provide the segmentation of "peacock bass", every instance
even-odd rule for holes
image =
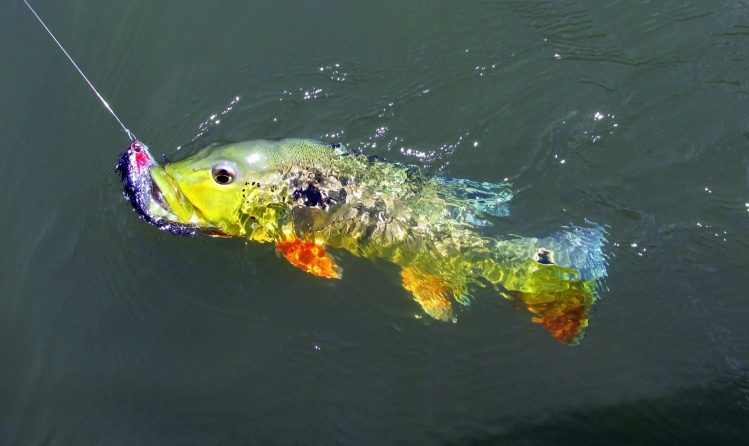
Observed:
[[[508,216],[508,201],[513,197],[510,185],[426,175],[419,167],[384,161],[380,158],[346,150],[342,146],[303,139],[257,140],[208,147],[182,161],[159,165],[142,142],[134,141],[122,155],[116,169],[121,173],[126,198],[145,221],[177,235],[207,234],[211,236],[240,237],[262,243],[274,243],[277,252],[294,265],[313,275],[340,279],[342,270],[331,253],[342,250],[370,259],[383,259],[399,266],[402,283],[427,315],[442,321],[455,321],[455,304],[468,305],[471,287],[491,285],[504,297],[522,302],[537,321],[562,343],[576,345],[582,337],[606,273],[606,258],[602,251],[605,230],[593,222],[586,227],[571,226],[545,238],[512,236],[499,240],[480,235],[478,228],[491,225],[492,216]]]

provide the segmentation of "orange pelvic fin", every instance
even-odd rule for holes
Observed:
[[[447,282],[443,279],[439,277],[426,274],[415,268],[406,267],[402,269],[401,274],[403,287],[412,293],[415,299],[421,306],[425,312],[435,319],[446,321],[451,321],[454,319],[451,302],[448,297],[448,289]]]
[[[341,278],[342,269],[334,262],[332,257],[319,245],[314,242],[305,242],[296,238],[295,239],[276,242],[276,248],[278,253],[282,253],[285,258],[292,264],[314,275],[329,278]]]
[[[524,301],[526,306],[536,317],[531,318],[532,322],[539,323],[559,341],[569,345],[577,345],[583,336],[585,329],[588,325],[588,310],[591,304],[586,299],[584,295],[576,290],[569,289],[563,291],[549,292],[542,295],[529,295],[521,292],[520,299]]]

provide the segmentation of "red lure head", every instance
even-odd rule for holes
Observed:
[[[141,142],[136,140],[131,143],[128,153],[130,168],[135,170],[138,175],[147,174],[151,167],[157,165],[155,160],[150,153],[147,147]]]

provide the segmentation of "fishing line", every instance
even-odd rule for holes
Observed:
[[[26,0],[23,0],[27,6],[59,47],[95,93],[107,109],[114,117],[127,135],[132,141],[136,141],[137,139],[134,134],[127,129],[106,101],[81,70],[73,59],[50,30],[45,23]]]

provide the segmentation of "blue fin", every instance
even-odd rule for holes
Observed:
[[[536,241],[535,246],[539,251],[536,258],[543,263],[552,263],[579,271],[581,280],[585,281],[594,280],[600,280],[606,277],[607,258],[603,253],[602,248],[606,241],[606,230],[598,224],[590,222],[591,227],[570,226],[566,227],[561,231]],[[542,253],[547,250],[547,254]]]
[[[499,217],[509,216],[510,212],[508,204],[514,194],[509,183],[499,183],[479,182],[463,179],[436,177],[432,179],[438,186],[438,194],[450,204],[451,216],[456,220],[465,222],[477,226],[492,226],[491,222],[483,218],[482,214],[487,214]]]

